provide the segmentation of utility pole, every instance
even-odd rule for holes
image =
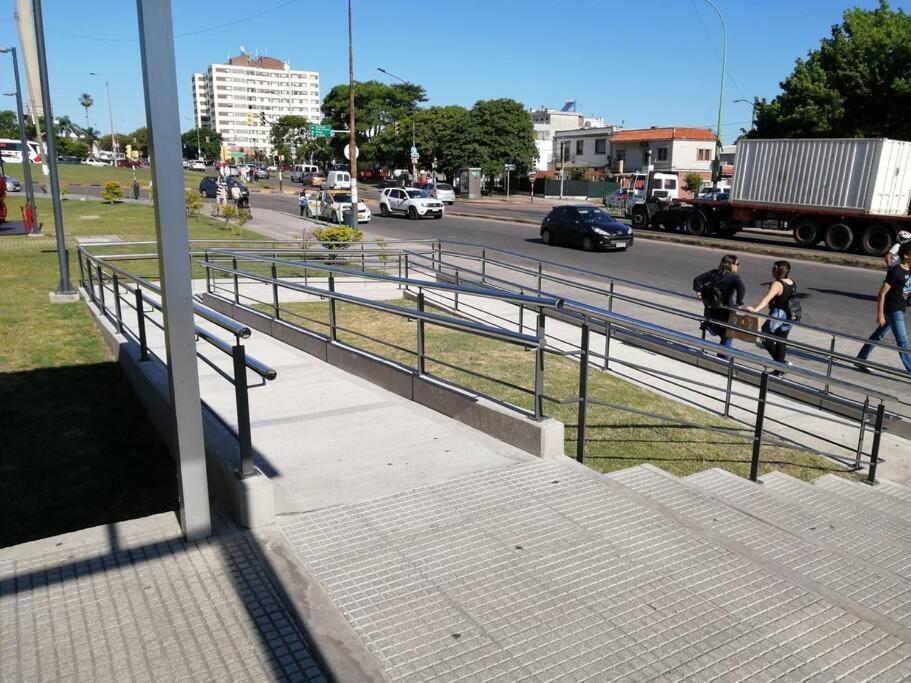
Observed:
[[[560,141],[561,170],[560,175],[560,199],[563,199],[564,195],[565,164],[564,141]]]
[[[65,245],[65,238],[56,157],[56,147],[47,68],[41,0],[32,0],[39,74],[45,121],[51,121],[51,126],[47,133],[46,147],[47,151],[52,205],[55,224],[56,245],[58,260],[59,279],[57,289],[49,295],[52,303],[77,302],[79,298],[70,281],[68,257]]]
[[[112,166],[116,166],[118,148],[116,138],[116,134],[112,112],[112,105],[110,92],[109,81],[105,79],[106,90],[108,99],[109,119],[112,140],[111,142],[112,146],[113,160]],[[97,77],[102,77],[101,74],[94,72],[90,72],[89,75]]]
[[[348,225],[357,230],[358,224],[357,155],[355,117],[355,89],[353,65],[352,14],[351,0],[348,0],[348,46],[349,68],[349,159],[351,194],[351,208]]]
[[[718,15],[721,22],[723,33],[723,44],[721,78],[716,133],[717,137],[715,149],[714,169],[712,175],[713,185],[713,189],[717,189],[721,170],[720,165],[722,115],[726,66],[727,42],[728,44],[726,25],[723,17],[717,5],[711,0],[705,0],[711,6]]]
[[[18,65],[17,52],[15,47],[0,48],[0,53],[10,52],[12,56],[15,82],[16,113],[22,152],[23,178],[27,200],[27,209],[29,213],[33,228],[30,234],[41,235],[41,227],[38,220],[32,183],[31,169],[30,150],[28,146],[25,125]]]

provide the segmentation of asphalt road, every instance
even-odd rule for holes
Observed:
[[[514,251],[524,255],[683,292],[690,292],[693,278],[698,274],[716,266],[723,252],[716,249],[639,238],[627,252],[601,252],[589,253],[569,247],[543,245],[540,241],[537,226],[511,222],[459,217],[449,214],[442,219],[413,221],[397,217],[383,218],[374,210],[374,219],[364,229],[373,234],[395,239],[419,239],[438,238],[465,241]],[[883,277],[882,273],[867,269],[792,259],[792,274],[802,296],[804,322],[866,337],[875,326],[875,296]],[[765,291],[761,283],[769,281],[771,265],[778,258],[745,253],[741,257],[741,275],[747,287],[747,305],[758,303]],[[261,207],[298,215],[296,198],[288,195],[258,194],[252,199],[253,209]]]

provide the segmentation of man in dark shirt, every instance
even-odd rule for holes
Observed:
[[[878,326],[868,340],[879,343],[890,328],[894,335],[898,346],[902,348],[908,348],[909,344],[905,327],[905,314],[908,293],[911,287],[911,242],[901,245],[898,252],[899,264],[890,268],[878,294],[877,321]],[[901,351],[899,356],[907,372],[911,373],[911,353]],[[859,360],[866,360],[873,349],[872,344],[865,344],[858,355]],[[857,369],[869,372],[865,365],[856,364]]]
[[[730,315],[730,309],[743,306],[745,294],[745,286],[739,275],[739,258],[733,254],[727,254],[722,259],[718,268],[704,273],[696,277],[693,285],[696,295],[701,298],[701,289],[705,284],[710,283],[717,287],[721,295],[720,307],[712,307],[704,300],[706,321],[704,324],[710,333],[720,337],[719,343],[726,346],[733,346],[734,339],[729,335],[728,328],[708,321],[716,321],[722,323],[727,323]]]

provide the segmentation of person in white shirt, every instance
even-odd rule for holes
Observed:
[[[903,230],[898,232],[896,242],[885,255],[884,257],[887,268],[890,268],[901,263],[897,253],[902,244],[911,242],[911,232]]]

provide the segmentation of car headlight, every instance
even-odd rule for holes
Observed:
[[[599,228],[596,227],[592,230],[596,233],[603,236],[610,236],[610,233],[606,230]]]

